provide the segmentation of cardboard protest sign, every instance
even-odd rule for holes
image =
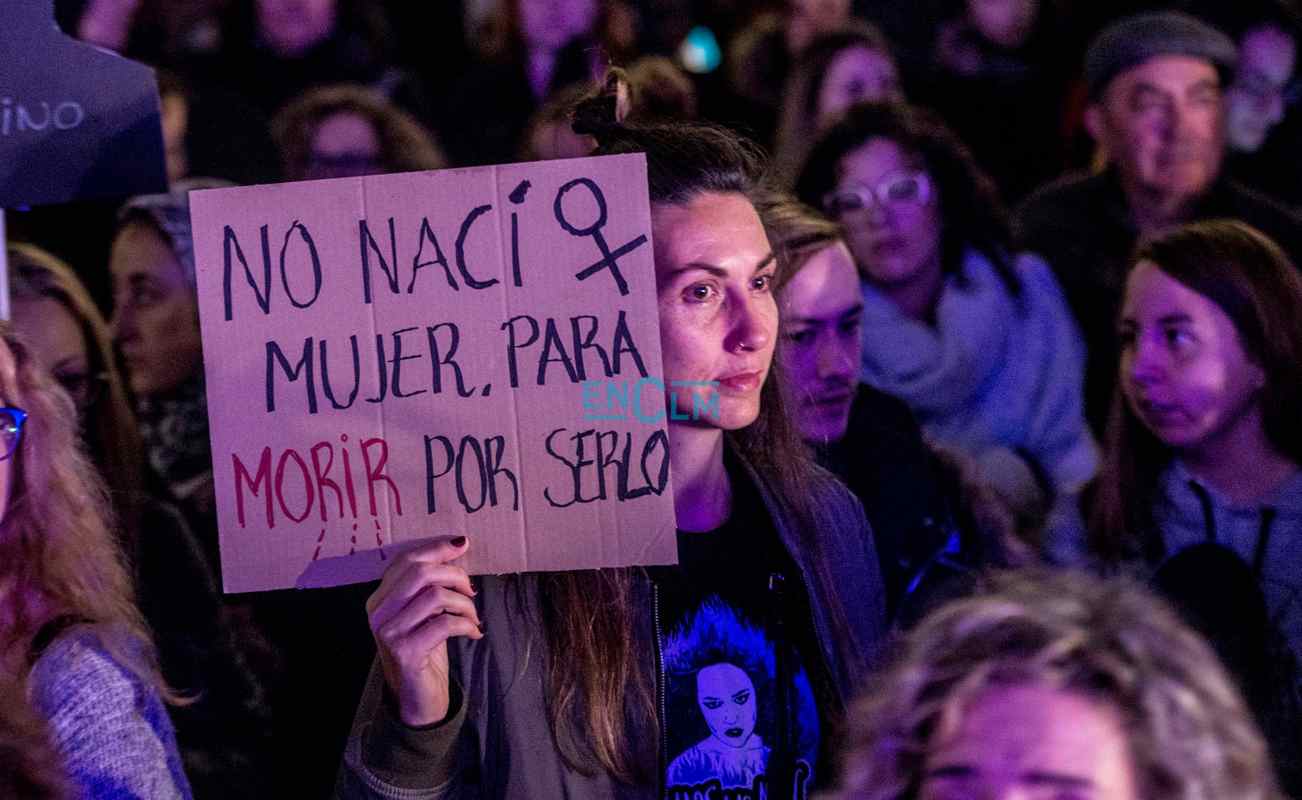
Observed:
[[[342,583],[377,578],[397,547],[429,536],[465,534],[472,539],[466,566],[473,573],[574,569],[677,561],[645,162],[641,154],[194,192],[191,200],[224,582],[230,592]]]
[[[62,34],[54,22],[53,0],[6,0],[0,30],[0,207],[54,204],[81,198],[121,196],[165,191],[167,187],[157,88],[152,69]]]

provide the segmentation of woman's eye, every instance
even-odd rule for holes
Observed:
[[[706,302],[714,297],[715,291],[714,287],[708,284],[697,284],[687,288],[685,292],[687,299],[693,302],[701,303]]]
[[[135,287],[130,294],[130,301],[133,305],[148,307],[161,302],[163,294],[156,289],[149,287]]]
[[[758,291],[768,291],[772,288],[773,276],[771,273],[757,276],[752,279],[752,288]]]
[[[786,337],[789,342],[796,345],[804,345],[809,343],[813,340],[813,335],[812,331],[806,329],[787,332]]]
[[[839,330],[842,335],[848,337],[857,337],[861,327],[861,323],[860,319],[856,318],[842,322],[839,327]]]
[[[1187,330],[1176,328],[1172,328],[1164,330],[1164,337],[1169,346],[1173,348],[1181,348],[1186,347],[1194,341],[1192,334]]]
[[[723,705],[723,701],[717,698],[708,698],[701,703],[708,709],[714,710],[717,709]]]

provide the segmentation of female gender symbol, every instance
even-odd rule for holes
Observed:
[[[602,259],[577,273],[576,278],[580,281],[585,280],[603,269],[609,269],[622,296],[629,293],[626,281],[620,271],[618,263],[619,258],[635,250],[647,242],[647,235],[640,235],[612,252],[601,230],[607,221],[607,209],[603,194],[595,182],[587,178],[577,178],[563,185],[558,192],[554,204],[554,213],[558,222],[567,232],[576,237],[591,236],[602,255]],[[565,216],[563,198],[568,191],[577,186],[583,186],[590,191],[598,209],[596,220],[587,228],[579,228],[571,225]]]

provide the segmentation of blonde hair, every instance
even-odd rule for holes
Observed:
[[[930,745],[941,732],[955,730],[967,704],[990,686],[1036,684],[1076,693],[1114,709],[1122,719],[1140,797],[1152,800],[1277,800],[1283,797],[1276,785],[1267,748],[1240,695],[1208,645],[1180,621],[1168,606],[1137,586],[1121,580],[1104,581],[1081,574],[1034,571],[991,576],[979,594],[939,608],[906,637],[895,664],[882,673],[851,713],[852,731],[840,797],[861,800],[900,800],[917,795]]]
[[[88,365],[92,379],[103,381],[103,389],[81,414],[80,422],[92,459],[97,463],[122,518],[124,532],[130,537],[123,543],[129,550],[139,517],[138,500],[145,483],[143,445],[113,348],[108,324],[84,286],[70,267],[51,253],[30,244],[12,243],[7,246],[11,297],[12,301],[51,299],[63,306],[74,318],[87,351]]]
[[[33,642],[47,624],[61,621],[92,626],[109,652],[170,698],[157,669],[151,638],[135,602],[132,581],[113,530],[113,517],[107,496],[96,470],[82,451],[72,401],[40,366],[6,321],[0,324],[0,339],[13,352],[14,372],[0,369],[0,396],[6,404],[23,408],[28,414],[20,442],[11,459],[9,498],[0,525],[0,655],[6,667],[24,676],[31,666]]]

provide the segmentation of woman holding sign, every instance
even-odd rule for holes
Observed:
[[[596,98],[579,107],[575,130],[596,136],[601,154],[646,153],[665,381],[717,381],[719,415],[669,423],[680,563],[677,567],[525,575],[471,580],[456,562],[470,544],[464,535],[444,538],[396,559],[367,605],[380,656],[350,739],[338,790],[345,797],[684,797],[738,790],[776,797],[803,797],[829,779],[825,747],[884,627],[882,587],[863,510],[842,486],[812,466],[782,408],[772,360],[779,316],[771,290],[776,264],[755,207],[757,164],[755,150],[721,129],[701,126],[626,126],[614,122],[614,98]],[[691,406],[693,389],[676,388],[678,408]]]

